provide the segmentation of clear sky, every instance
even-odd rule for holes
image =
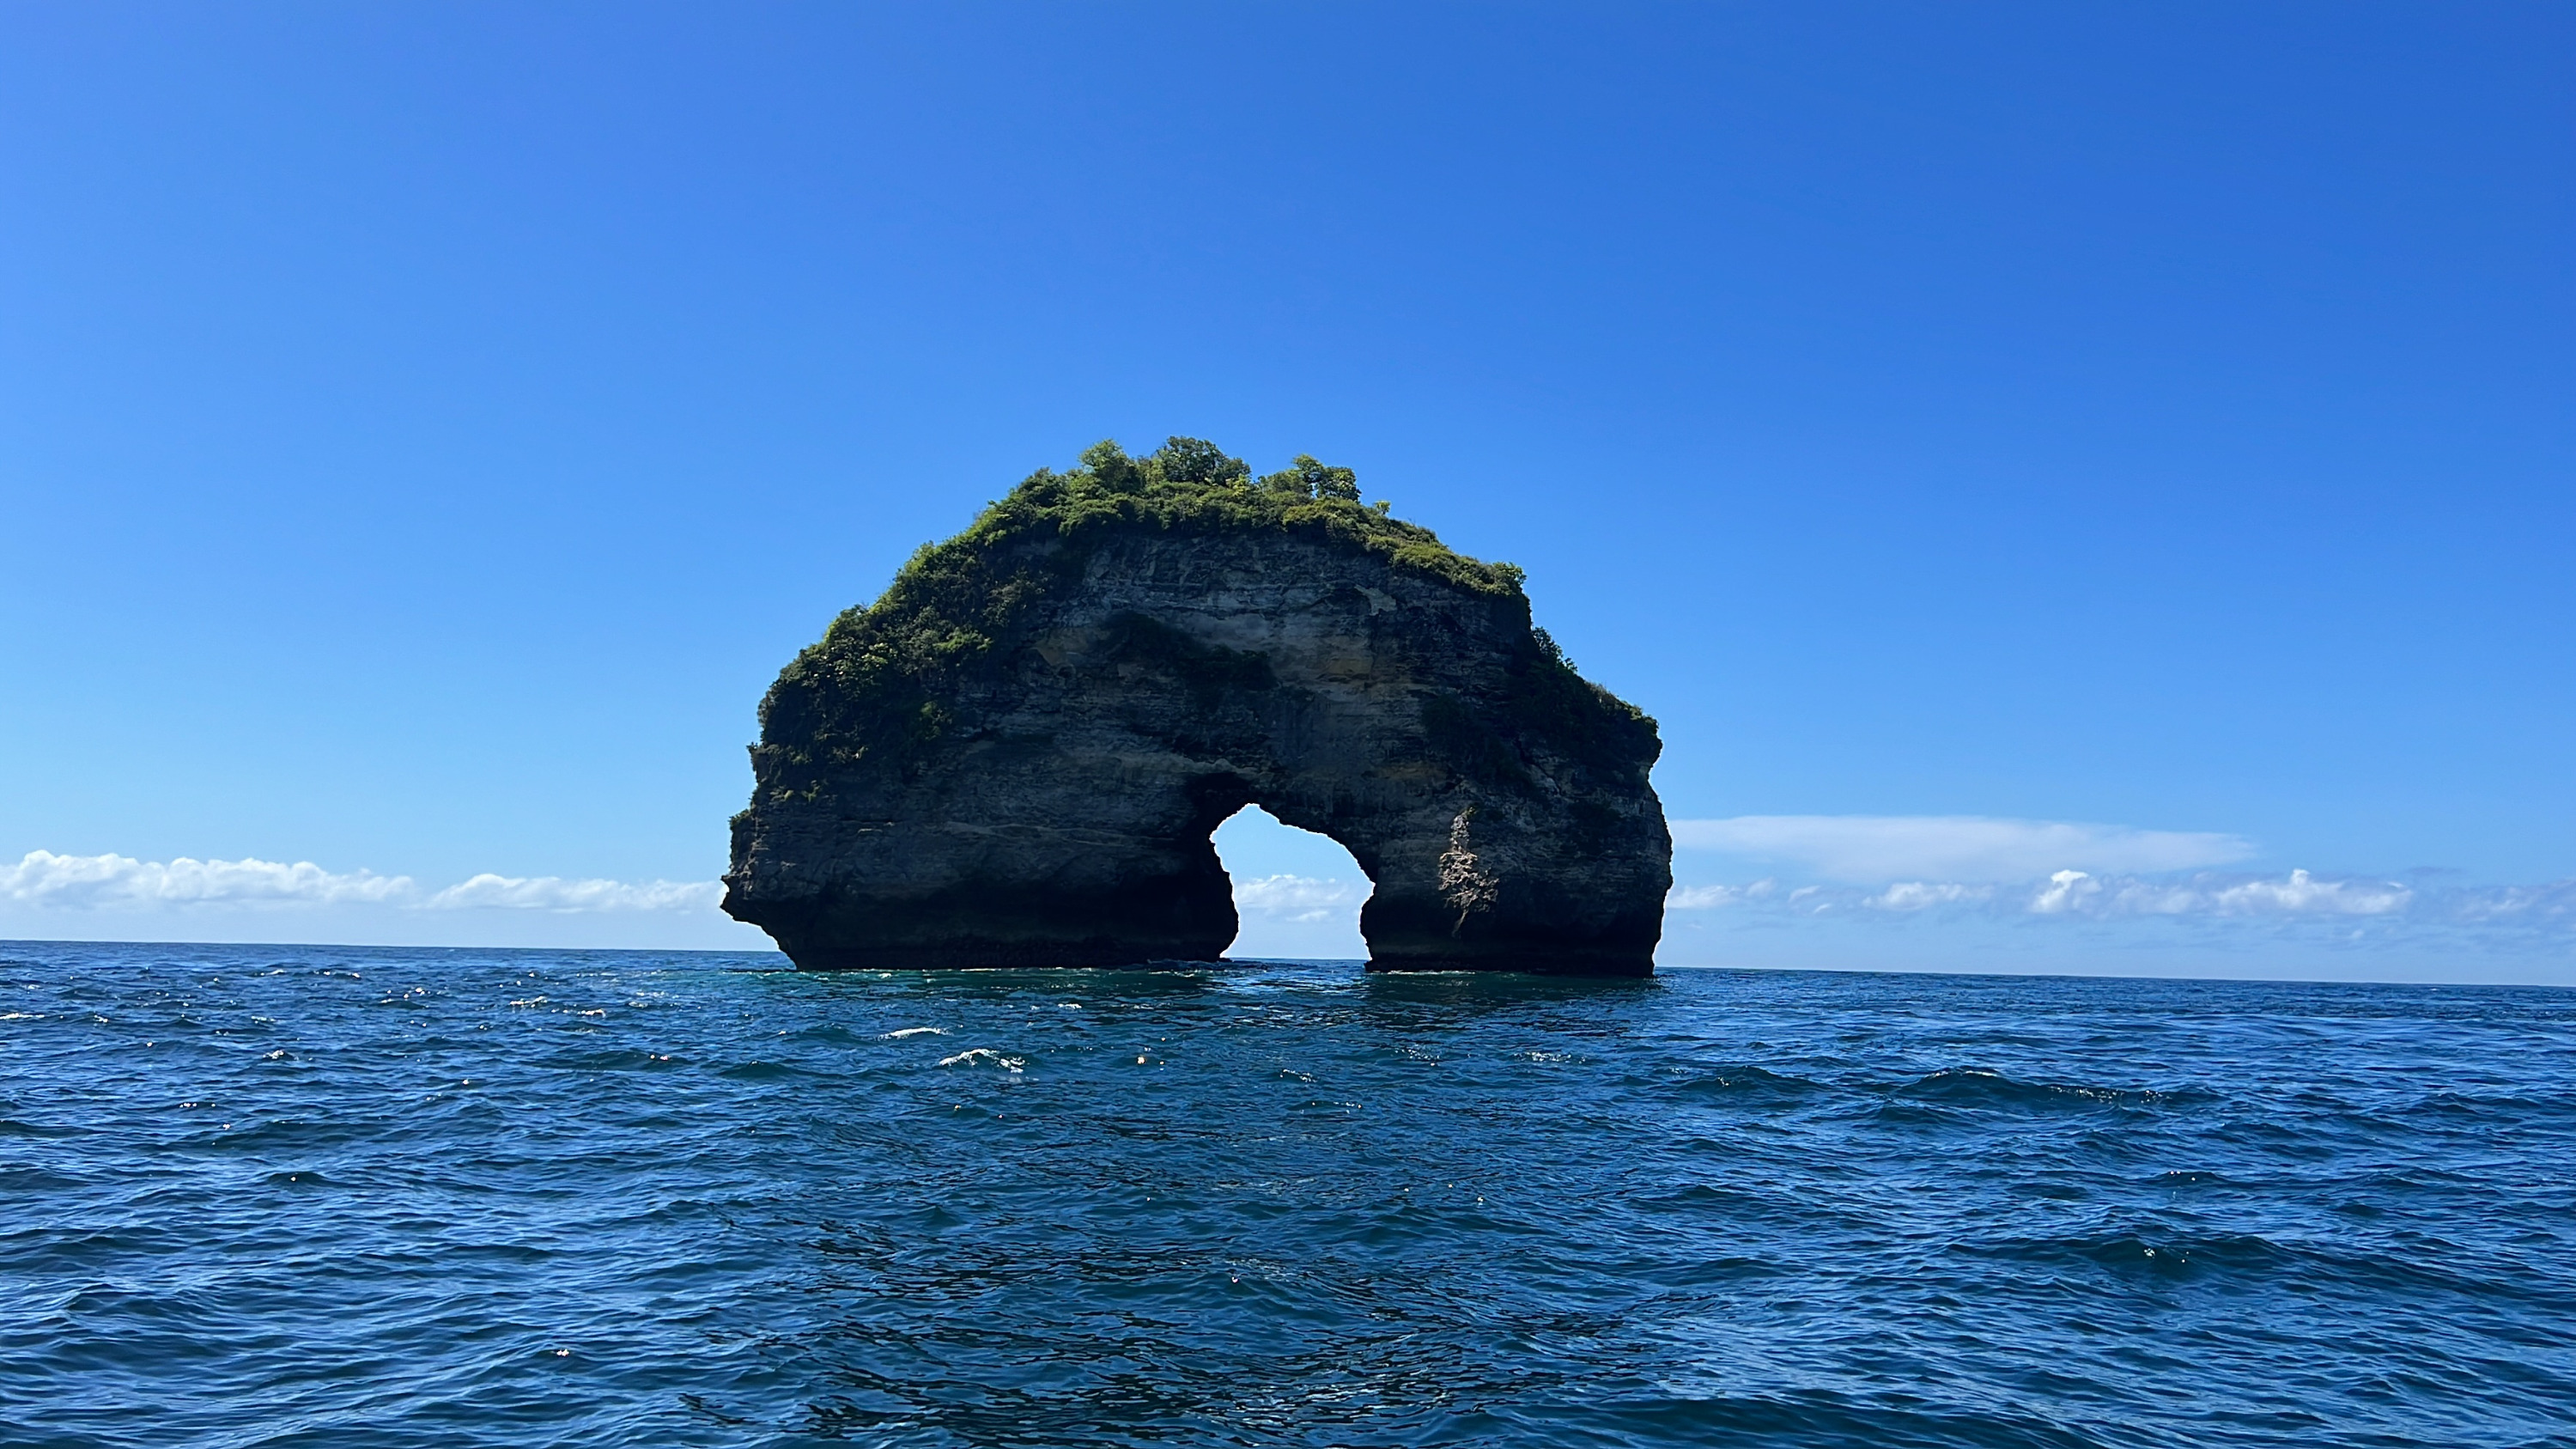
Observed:
[[[797,647],[1018,478],[1100,439],[1204,435],[1265,469],[1312,451],[1468,553],[1524,564],[1539,616],[1581,667],[1662,722],[1658,786],[1683,844],[1665,962],[2576,980],[2576,205],[2576,11],[2562,5],[115,5],[0,9],[0,935],[744,944],[709,908],[762,688]],[[1348,861],[1245,825],[1227,836],[1269,945],[1350,939]]]

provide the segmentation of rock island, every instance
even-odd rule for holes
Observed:
[[[752,804],[734,819],[725,910],[767,931],[798,966],[811,969],[1109,966],[1218,959],[1238,930],[1230,883],[1210,840],[1215,826],[1249,803],[1344,845],[1375,885],[1360,919],[1373,970],[1493,970],[1603,976],[1648,976],[1670,880],[1670,838],[1648,775],[1661,747],[1652,719],[1576,673],[1532,616],[1519,568],[1469,559],[1361,497],[1354,473],[1306,458],[1265,477],[1202,440],[1177,438],[1143,458],[1101,443],[1070,472],[1039,470],[950,541],[920,550],[873,605],[849,610],[785,669],[762,702]]]

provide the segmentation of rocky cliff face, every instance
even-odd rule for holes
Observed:
[[[958,539],[919,555],[876,606],[848,614],[786,670],[764,703],[754,802],[735,822],[725,910],[768,931],[800,967],[825,968],[1106,965],[1217,958],[1237,930],[1229,883],[1209,840],[1214,827],[1248,802],[1344,844],[1376,885],[1361,917],[1373,969],[1491,969],[1601,975],[1648,975],[1669,882],[1669,838],[1647,773],[1660,748],[1651,721],[1577,676],[1533,627],[1516,569],[1476,564],[1357,501],[1347,473],[1311,464],[1261,481],[1205,445],[1179,440],[1147,460],[1096,449],[1077,473],[1036,475]]]

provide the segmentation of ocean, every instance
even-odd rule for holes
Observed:
[[[0,1444],[32,1446],[1398,1446],[2524,1446],[2576,1444],[2576,993],[2544,989],[1693,971],[1636,983],[1362,975],[1355,962],[1255,963],[1156,973],[795,974],[767,955],[0,943]]]

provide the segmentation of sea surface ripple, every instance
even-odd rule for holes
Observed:
[[[1693,971],[1624,984],[1362,976],[1352,963],[1273,963],[1159,973],[799,975],[760,955],[0,944],[0,1441],[15,1446],[1093,1445],[2532,1446],[2576,1440],[2576,993],[2535,990]]]

